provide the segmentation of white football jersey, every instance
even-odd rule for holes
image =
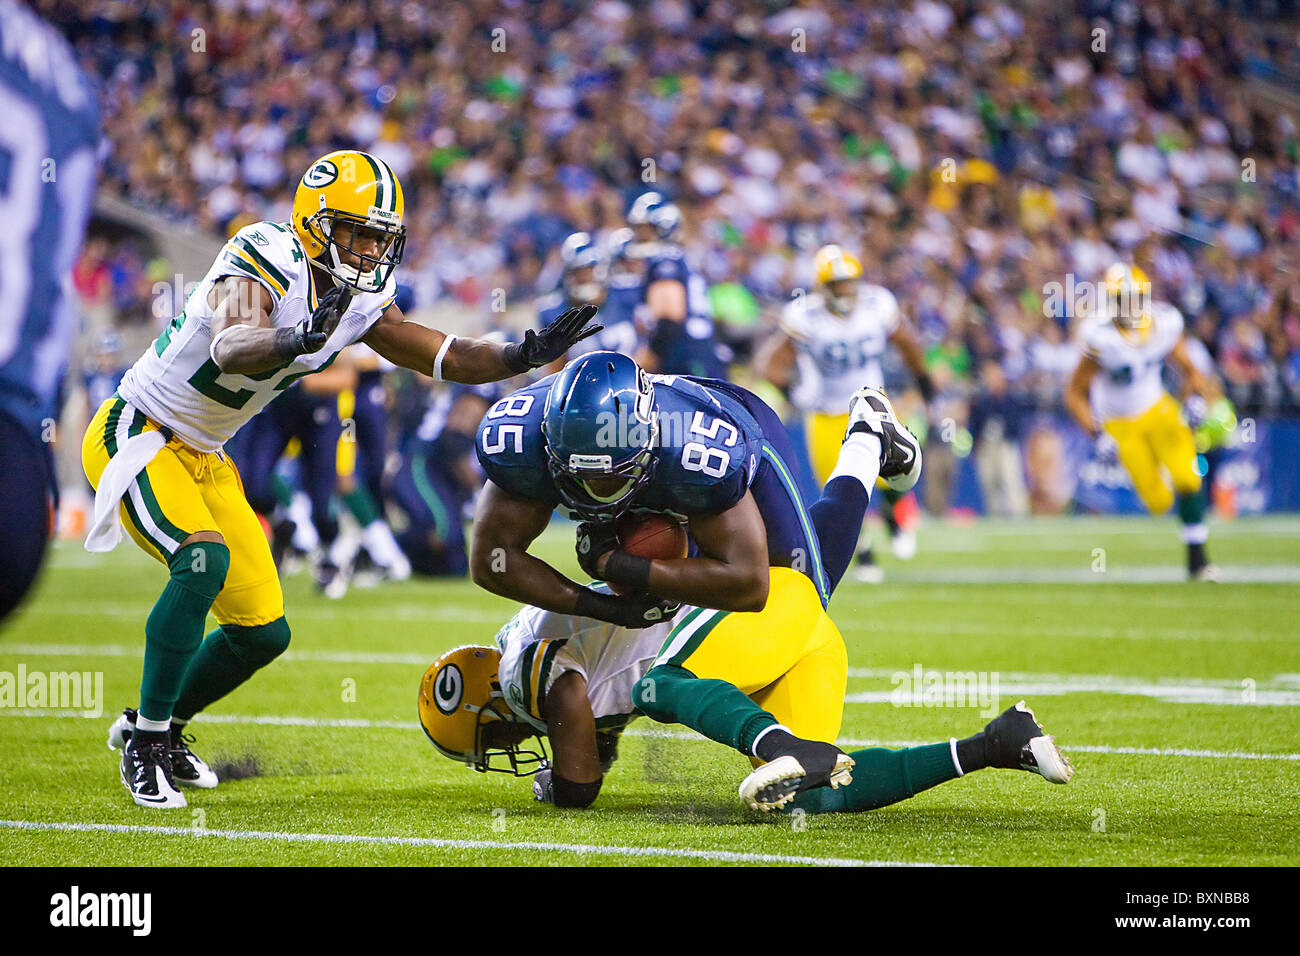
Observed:
[[[379,293],[356,293],[341,320],[321,351],[300,356],[275,369],[254,375],[222,373],[210,356],[213,311],[207,299],[214,284],[227,276],[250,277],[266,288],[274,301],[270,317],[274,328],[291,328],[314,310],[328,286],[319,289],[304,251],[289,223],[261,222],[246,226],[226,243],[208,273],[189,295],[183,310],[125,375],[118,389],[121,396],[152,420],[172,430],[176,437],[200,452],[216,452],[249,419],[299,378],[327,367],[343,349],[363,336],[393,301],[397,284],[392,275]]]
[[[1083,352],[1100,366],[1100,371],[1092,380],[1090,398],[1094,412],[1102,421],[1141,415],[1152,407],[1164,393],[1161,372],[1164,360],[1181,339],[1185,322],[1178,309],[1168,302],[1152,302],[1152,323],[1147,338],[1143,342],[1130,341],[1107,316],[1095,316],[1081,328]]]
[[[633,703],[634,686],[648,671],[674,624],[670,621],[640,629],[630,629],[594,619],[555,613],[528,606],[519,611],[496,635],[496,644],[502,655],[498,676],[507,703],[515,714],[545,734],[547,727],[544,708],[539,704],[559,676],[573,670],[583,675],[587,684],[588,696],[598,730],[619,731],[638,716]]]
[[[799,383],[791,397],[801,410],[835,415],[846,414],[851,394],[865,386],[883,386],[882,359],[890,337],[899,326],[900,316],[897,300],[891,292],[880,286],[862,283],[858,285],[857,304],[849,316],[841,317],[829,311],[820,293],[810,293],[796,298],[784,307],[779,326],[797,344]]]

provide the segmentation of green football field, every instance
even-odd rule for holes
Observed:
[[[1064,788],[1017,771],[984,770],[873,813],[827,817],[764,816],[747,810],[735,793],[749,766],[741,756],[680,728],[635,722],[593,809],[564,812],[532,801],[529,780],[473,772],[437,754],[416,723],[416,690],[425,667],[438,653],[460,643],[487,643],[514,608],[464,582],[413,582],[353,591],[336,603],[317,597],[302,573],[286,583],[293,644],[284,657],[194,722],[195,748],[225,779],[216,791],[187,791],[188,809],[156,812],[132,805],[104,739],[115,711],[136,701],[144,618],[164,581],[163,570],[126,544],[110,555],[89,555],[74,542],[57,545],[34,597],[0,637],[0,675],[80,671],[103,675],[103,714],[95,718],[30,700],[0,704],[0,864],[354,864],[720,865],[724,864],[1300,865],[1300,519],[1272,517],[1214,524],[1210,551],[1229,580],[1216,586],[1182,581],[1181,550],[1172,520],[1080,518],[950,526],[932,520],[921,529],[919,555],[906,565],[885,556],[886,584],[844,583],[830,607],[849,647],[850,675],[842,736],[845,749],[942,741],[981,729],[994,692],[1002,709],[1025,697],[1078,769]],[[544,555],[576,577],[568,530],[555,526],[543,541]],[[986,692],[986,700],[925,695],[951,674]],[[920,672],[916,698],[896,699]]]

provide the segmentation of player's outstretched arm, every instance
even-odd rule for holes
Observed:
[[[1080,361],[1067,385],[1064,397],[1064,403],[1067,411],[1082,428],[1094,439],[1100,434],[1100,428],[1092,413],[1089,395],[1091,381],[1100,368],[1094,359],[1085,354]]]
[[[1187,351],[1185,338],[1181,338],[1168,355],[1179,374],[1183,399],[1195,394],[1206,400],[1218,399],[1222,393],[1217,383],[1211,377],[1204,375],[1192,361]]]
[[[450,335],[407,320],[395,305],[388,308],[361,340],[389,361],[438,379],[466,384],[478,384],[502,380],[532,369],[544,366],[563,356],[573,344],[600,331],[602,326],[588,322],[596,313],[596,306],[584,306],[568,310],[540,333],[528,329],[522,342],[502,345],[482,339]]]

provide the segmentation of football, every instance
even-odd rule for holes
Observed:
[[[618,539],[622,550],[635,556],[652,559],[678,559],[687,557],[689,544],[686,529],[682,523],[661,515],[643,515],[629,514],[620,519],[617,525]]]

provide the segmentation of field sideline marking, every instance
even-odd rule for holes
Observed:
[[[702,859],[713,862],[768,863],[840,867],[929,867],[949,865],[904,861],[867,860],[855,858],[818,857],[663,847],[608,846],[547,842],[469,840],[423,837],[375,836],[370,835],[239,830],[95,823],[43,822],[0,819],[0,828],[26,831],[97,832],[128,834],[145,834],[226,839],[338,844],[360,844],[425,847],[448,849],[473,849],[519,851],[552,851],[584,855]]]
[[[418,730],[420,726],[416,721],[378,720],[359,718],[317,718],[296,716],[260,715],[205,714],[196,720],[201,724],[371,729]],[[1259,753],[1186,748],[1159,748],[1107,745],[1060,745],[1063,751],[1112,755],[1129,755],[1261,760],[1300,761],[1300,753]],[[0,717],[87,719],[81,711],[0,708]],[[911,747],[932,744],[934,740],[893,740],[840,738],[835,742],[841,746],[862,747]],[[625,732],[625,736],[696,741],[707,740],[695,732],[640,730],[634,728]]]

